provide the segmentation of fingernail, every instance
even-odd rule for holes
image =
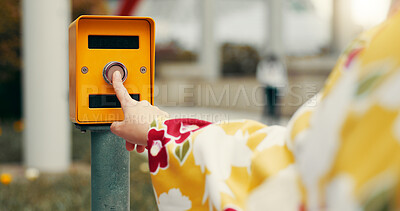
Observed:
[[[119,71],[115,71],[114,73],[113,80],[115,80],[117,78],[121,78],[121,75]]]
[[[126,141],[126,149],[129,151],[133,151],[135,147],[135,145]]]

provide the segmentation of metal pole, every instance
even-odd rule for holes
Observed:
[[[216,4],[214,0],[204,0],[199,2],[201,5],[202,11],[201,9],[202,27],[202,39],[200,55],[200,62],[202,66],[203,70],[203,76],[205,79],[214,81],[218,79],[220,76],[219,68],[220,62],[218,45],[216,41],[215,30],[214,23],[215,25],[215,4]]]
[[[284,55],[284,45],[282,37],[283,37],[283,6],[284,2],[281,0],[268,0],[268,7],[269,21],[268,19],[269,25],[268,29],[269,37],[269,41],[267,47],[266,45],[268,54],[272,54],[277,56],[280,60]]]
[[[129,153],[125,148],[125,141],[112,133],[109,129],[105,129],[100,126],[96,130],[96,126],[92,126],[91,133],[91,209],[96,211],[107,210],[130,210],[130,180],[129,176],[130,172],[130,160]]]
[[[63,172],[67,171],[70,165],[70,139],[71,134],[68,113],[68,73],[68,26],[70,22],[70,0],[22,0],[23,20],[22,24],[23,34],[23,97],[24,111],[23,109],[25,127],[24,136],[24,164],[28,167],[38,168],[39,170],[47,172]]]

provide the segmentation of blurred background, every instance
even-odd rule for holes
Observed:
[[[0,210],[88,210],[90,206],[90,134],[82,134],[68,120],[68,25],[80,15],[86,14],[150,16],[156,21],[156,71],[155,104],[170,113],[172,117],[195,118],[216,121],[242,118],[258,120],[264,123],[285,125],[293,113],[305,102],[314,105],[313,96],[318,93],[340,54],[349,42],[364,30],[372,27],[385,19],[391,0],[84,0],[41,0],[37,1],[21,0],[0,0],[0,193]],[[155,204],[146,157],[131,152],[131,208],[135,210],[155,210]]]

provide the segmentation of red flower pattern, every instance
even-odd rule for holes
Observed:
[[[224,211],[238,211],[236,209],[232,208],[225,208]]]
[[[345,63],[345,67],[348,68],[349,68],[350,65],[353,61],[363,50],[363,48],[358,48],[354,49],[348,54],[347,59]]]
[[[158,130],[154,128],[150,129],[148,133],[148,142],[147,146],[149,159],[149,168],[151,173],[156,173],[159,168],[168,168],[168,155],[165,145],[173,138],[177,144],[179,144],[186,140],[190,135],[191,133],[211,124],[211,123],[206,121],[194,119],[170,119],[172,120],[167,120],[163,123],[166,125],[166,129]],[[181,130],[182,127],[188,127],[191,126],[198,126],[194,129],[185,131]],[[167,133],[170,137],[165,137]]]
[[[186,140],[189,137],[191,133],[196,131],[210,124],[211,124],[211,122],[195,119],[169,119],[171,120],[167,120],[163,123],[167,126],[167,134],[176,138],[175,142],[179,144]],[[182,132],[181,128],[183,127],[187,127],[189,126],[197,126],[198,128],[184,132]]]
[[[171,140],[164,136],[165,131],[163,130],[157,130],[153,128],[149,131],[148,136],[148,145],[147,145],[149,161],[149,168],[151,173],[156,173],[158,170],[158,168],[166,168],[168,165],[168,154],[166,150],[165,145]]]

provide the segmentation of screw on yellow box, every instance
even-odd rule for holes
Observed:
[[[79,124],[107,124],[124,119],[122,109],[113,89],[111,77],[113,72],[120,71],[123,78],[124,84],[132,98],[138,100],[146,100],[153,104],[154,66],[154,39],[155,25],[153,19],[146,17],[114,16],[99,16],[83,15],[76,19],[69,27],[69,96],[70,118],[72,122]]]

